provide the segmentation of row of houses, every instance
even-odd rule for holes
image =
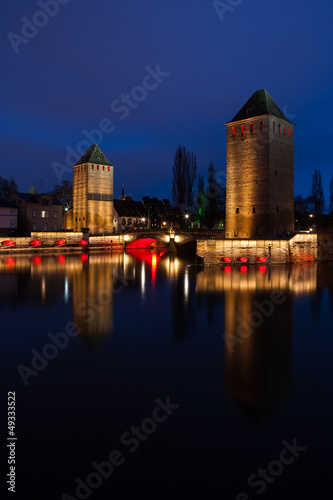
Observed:
[[[28,193],[14,192],[10,193],[5,200],[0,200],[0,235],[29,235],[31,232],[73,230],[73,209],[64,206],[49,194],[40,194],[32,187]],[[172,207],[168,199],[161,200],[147,196],[143,197],[141,201],[136,201],[125,195],[123,190],[121,198],[113,202],[113,232],[118,233],[125,230],[143,229],[147,228],[154,229],[172,227],[179,227],[183,218],[178,208]]]

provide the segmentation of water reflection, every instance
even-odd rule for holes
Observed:
[[[197,293],[206,297],[209,302],[218,295],[222,296],[224,301],[224,324],[221,328],[221,335],[224,340],[224,372],[225,390],[243,409],[247,414],[256,419],[262,419],[283,397],[289,388],[291,364],[291,341],[293,321],[293,298],[305,294],[314,296],[317,289],[317,265],[312,263],[289,267],[251,266],[243,268],[220,267],[208,268],[197,274],[196,287]]]

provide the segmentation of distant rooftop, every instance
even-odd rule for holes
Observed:
[[[90,163],[103,165],[112,166],[112,165],[107,159],[97,144],[90,146],[88,149],[80,159],[75,165],[79,165],[87,163]]]
[[[270,95],[264,88],[255,92],[245,104],[241,109],[229,123],[235,122],[264,115],[270,114],[287,121],[291,123],[284,115],[280,109]]]

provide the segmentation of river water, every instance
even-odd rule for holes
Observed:
[[[19,500],[87,499],[105,500],[196,499],[289,499],[327,498],[323,491],[329,486],[332,460],[332,360],[333,264],[314,264],[291,266],[196,267],[194,257],[134,251],[124,254],[102,253],[0,257],[2,402],[7,402],[7,392],[16,392],[15,468],[16,496]],[[6,403],[1,414],[2,430],[7,428]],[[7,459],[1,471],[8,473]]]

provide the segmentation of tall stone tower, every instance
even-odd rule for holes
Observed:
[[[103,154],[99,147],[95,144],[90,147],[77,163],[73,166],[73,231],[81,231],[81,228],[89,228],[91,234],[111,234],[113,230],[113,167]]]
[[[266,90],[262,89],[255,92],[231,121],[226,124],[227,133],[226,200],[226,238],[244,238],[277,237],[294,230],[294,207],[293,124],[287,119]]]

